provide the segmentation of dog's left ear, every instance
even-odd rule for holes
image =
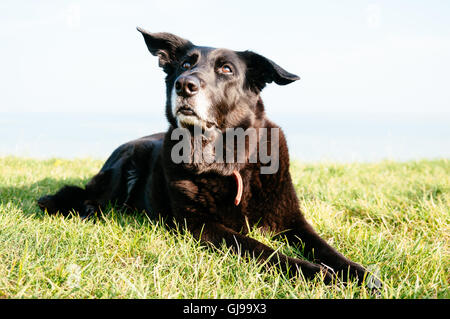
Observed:
[[[182,56],[189,48],[193,46],[191,42],[187,40],[172,34],[163,32],[161,33],[151,33],[137,26],[137,30],[142,33],[146,44],[151,54],[159,57],[159,66],[163,68],[167,74],[172,68],[173,62],[176,62],[180,56]]]
[[[263,89],[267,83],[274,82],[279,85],[285,85],[293,82],[301,78],[296,75],[288,72],[282,68],[274,62],[267,58],[256,53],[249,51],[245,51],[237,53],[243,58],[247,66],[247,78],[250,86],[259,90],[259,91]]]

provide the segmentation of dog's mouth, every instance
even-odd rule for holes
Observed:
[[[179,107],[176,112],[177,116],[179,114],[181,114],[185,116],[194,116],[198,118],[198,116],[195,112],[191,107],[187,105],[182,105],[184,106]]]
[[[179,126],[187,128],[194,126],[198,126],[204,129],[208,129],[215,126],[217,127],[216,123],[212,121],[209,121],[200,117],[193,108],[189,105],[182,105],[176,109],[175,115],[177,119]]]

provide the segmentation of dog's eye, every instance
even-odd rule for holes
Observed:
[[[186,61],[187,62],[183,62],[182,66],[184,69],[188,69],[192,66],[191,65],[190,63]]]
[[[231,68],[230,66],[225,64],[225,65],[222,66],[220,70],[222,73],[229,74],[233,73]]]

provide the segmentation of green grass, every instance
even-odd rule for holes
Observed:
[[[72,160],[38,160],[7,157],[0,159],[0,298],[376,298],[372,293],[353,284],[325,286],[318,277],[313,281],[306,281],[301,278],[289,279],[277,268],[268,269],[252,260],[245,260],[226,249],[213,249],[200,244],[190,235],[168,230],[159,222],[151,221],[141,214],[124,215],[112,208],[104,211],[102,219],[85,221],[41,214],[34,200],[44,194],[54,192],[64,184],[82,185],[102,166],[102,161],[88,159]],[[446,160],[426,160],[401,163],[388,161],[371,164],[343,164],[327,163],[309,164],[293,163],[291,170],[302,208],[307,218],[327,241],[352,260],[377,270],[384,284],[379,296],[383,298],[449,298],[449,275],[450,162]],[[294,257],[296,249],[254,229],[252,235],[261,241]]]

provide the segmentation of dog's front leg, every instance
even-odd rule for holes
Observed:
[[[304,247],[304,251],[305,255],[312,255],[314,261],[332,269],[339,277],[345,281],[349,278],[351,279],[356,278],[358,279],[358,283],[362,283],[367,273],[366,269],[360,265],[348,259],[331,246],[315,232],[313,228],[306,220],[302,214],[298,212],[291,225],[290,229],[284,233],[286,236],[289,242]]]
[[[325,267],[307,261],[289,257],[282,254],[252,238],[241,234],[217,222],[206,222],[208,223],[197,224],[193,227],[188,227],[195,237],[203,241],[218,247],[224,242],[228,247],[232,248],[234,252],[238,253],[245,257],[249,254],[255,258],[260,262],[266,262],[270,265],[275,265],[279,267],[290,276],[296,276],[301,272],[306,279],[311,279],[318,274],[322,274],[325,283],[331,283],[332,276]]]

